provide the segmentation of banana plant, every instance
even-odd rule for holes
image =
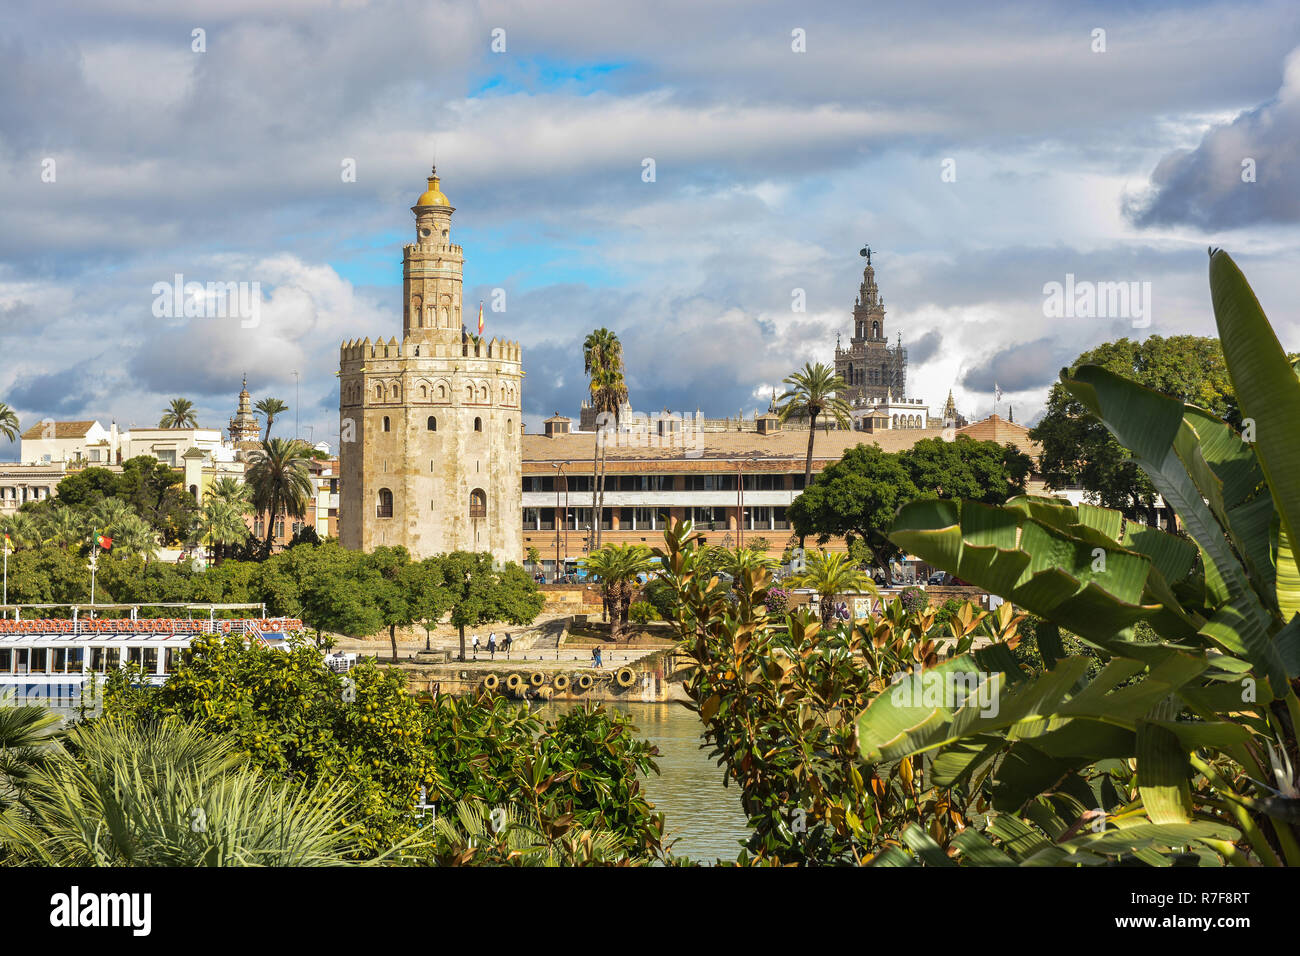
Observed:
[[[1187,852],[1240,864],[1300,865],[1300,800],[1294,769],[1300,708],[1292,683],[1300,674],[1300,566],[1291,544],[1300,528],[1300,447],[1289,426],[1300,417],[1300,381],[1241,271],[1225,252],[1211,251],[1210,284],[1218,331],[1244,421],[1240,433],[1212,414],[1093,366],[1061,371],[1063,386],[1124,445],[1176,514],[1183,533],[1133,523],[1115,510],[1028,495],[995,507],[971,501],[916,500],[901,508],[890,537],[897,545],[1051,623],[1037,632],[1046,672],[1030,676],[963,655],[906,678],[899,692],[878,696],[858,717],[859,751],[866,762],[920,755],[932,762],[934,782],[976,781],[990,797],[992,839],[967,837],[972,863],[996,846],[1008,862],[1088,862],[1112,852],[1150,863],[1168,862]],[[1108,661],[1097,677],[1087,679],[1087,659],[1063,656],[1060,630],[1079,635]],[[915,841],[878,862],[933,861],[932,851]],[[958,690],[926,697],[923,687]]]

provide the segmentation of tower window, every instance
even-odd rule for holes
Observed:
[[[482,431],[482,418],[476,417],[474,421],[474,429],[477,433]]]
[[[485,492],[481,489],[474,489],[470,495],[470,501],[469,516],[472,518],[482,518],[486,517],[487,509],[487,504]]]
[[[390,420],[388,416],[384,416],[382,420],[382,432],[390,432]]]
[[[879,322],[872,322],[872,334],[873,338],[879,338]]]
[[[393,515],[393,505],[394,499],[391,490],[386,488],[381,488],[378,493],[376,513],[378,518],[391,518]]]
[[[437,422],[435,416],[429,416],[427,420],[427,430],[431,432],[437,432]]]

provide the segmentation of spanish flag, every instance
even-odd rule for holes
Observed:
[[[483,304],[481,299],[480,301],[478,315],[478,334],[481,336],[484,330],[484,325]]]

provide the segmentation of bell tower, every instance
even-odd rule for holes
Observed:
[[[416,242],[405,245],[403,263],[404,286],[403,337],[418,341],[460,346],[462,329],[463,252],[461,246],[451,243],[450,228],[454,208],[440,188],[440,180],[434,166],[427,180],[427,188],[411,209],[416,221]]]
[[[871,251],[868,247],[863,250],[866,261],[859,293],[853,310],[854,328],[853,342],[886,341],[883,300],[879,294],[871,258]]]

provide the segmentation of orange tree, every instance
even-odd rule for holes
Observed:
[[[353,856],[367,859],[409,840],[400,855],[409,862],[438,861],[436,846],[420,831],[419,796],[443,808],[467,797],[524,811],[551,839],[560,840],[573,829],[612,831],[626,857],[639,861],[661,857],[662,819],[642,794],[639,776],[657,771],[654,748],[636,736],[630,720],[597,707],[573,712],[546,724],[525,709],[494,698],[460,699],[442,695],[426,707],[408,695],[399,676],[367,661],[342,676],[324,668],[320,651],[303,644],[281,652],[230,638],[203,637],[182,653],[167,683],[154,690],[133,686],[126,672],[115,672],[104,687],[105,714],[153,721],[173,714],[235,744],[235,750],[271,776],[310,785],[343,781],[352,791],[339,827],[359,826]]]
[[[239,638],[198,638],[183,653],[166,685],[145,691],[131,686],[124,672],[112,674],[104,688],[104,712],[146,719],[175,714],[235,743],[235,747],[268,773],[313,785],[321,780],[345,779],[354,786],[349,811],[340,824],[360,823],[355,854],[363,857],[384,850],[410,833],[411,811],[421,787],[437,778],[437,769],[424,742],[424,714],[398,678],[367,662],[340,676],[324,668],[320,651],[302,644],[286,652],[245,643]]]

